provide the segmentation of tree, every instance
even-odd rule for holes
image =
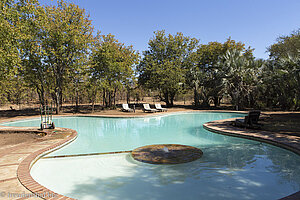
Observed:
[[[209,101],[212,100],[216,106],[220,105],[220,101],[222,98],[225,91],[224,79],[226,76],[225,71],[228,67],[228,65],[226,69],[219,63],[224,63],[225,59],[224,55],[229,51],[239,51],[246,57],[252,58],[252,51],[254,50],[249,47],[246,49],[244,44],[240,42],[236,42],[230,38],[226,42],[222,43],[216,42],[211,42],[207,44],[203,44],[198,47],[196,52],[191,55],[190,59],[191,63],[187,72],[187,83],[194,91],[194,103],[196,107],[201,105],[205,107],[209,106]]]
[[[18,23],[18,19],[20,15],[16,7],[18,5],[12,0],[4,0],[0,2],[0,78],[2,79],[6,77],[10,72],[15,71],[15,66],[19,64],[20,58],[19,60],[18,47],[18,40],[20,36],[18,33],[20,33]]]
[[[287,36],[282,36],[277,39],[277,43],[274,44],[269,47],[268,50],[270,54],[270,59],[267,67],[265,70],[264,82],[268,87],[273,89],[268,91],[269,95],[273,97],[269,102],[272,106],[280,107],[285,110],[288,109],[293,109],[297,110],[300,109],[300,44],[300,29]]]
[[[19,106],[19,110],[21,106],[21,105],[26,97],[29,88],[28,87],[25,83],[22,76],[14,76],[9,79],[5,86],[5,95],[8,101],[15,104]]]
[[[36,10],[35,15],[31,16],[31,29],[30,33],[31,37],[23,41],[23,45],[24,49],[23,54],[23,62],[25,67],[23,73],[28,83],[36,88],[42,104],[44,103],[45,94],[49,93],[56,104],[56,112],[59,113],[62,102],[64,89],[66,86],[72,73],[78,74],[78,71],[87,63],[90,45],[92,41],[92,30],[91,22],[83,9],[71,3],[69,4],[62,1],[58,1],[56,6],[48,6],[44,7],[38,6]]]
[[[194,104],[196,107],[200,106],[200,100],[202,100],[201,105],[206,107],[209,106],[209,101],[210,93],[214,93],[214,97],[219,98],[220,85],[220,81],[222,77],[218,77],[219,73],[218,74],[217,64],[221,55],[223,54],[223,44],[216,42],[211,42],[206,45],[200,45],[195,53],[191,54],[191,64],[189,69],[187,72],[187,83],[194,91]],[[210,90],[215,90],[214,92],[210,92]]]
[[[0,93],[2,97],[1,102],[6,101],[4,93],[8,92],[11,94],[11,89],[13,88],[6,86],[10,85],[11,87],[10,80],[15,80],[18,75],[19,70],[22,68],[20,54],[20,40],[25,39],[28,35],[27,28],[29,24],[29,21],[23,17],[32,14],[34,10],[34,6],[38,4],[36,0],[22,0],[18,1],[10,0],[2,0],[0,3]],[[10,88],[10,93],[7,89]]]
[[[279,58],[277,61],[273,60],[268,60],[265,66],[262,71],[262,83],[259,88],[260,88],[261,93],[260,97],[260,101],[264,103],[266,107],[274,108],[275,107],[280,108],[283,110],[287,110],[291,109],[298,110],[300,109],[300,84],[299,86],[300,80],[299,76],[300,72],[299,65],[300,67],[300,59],[295,57],[290,58]]]
[[[87,64],[87,56],[90,45],[92,41],[92,29],[91,22],[88,18],[90,17],[85,14],[84,9],[80,9],[76,4],[68,4],[63,1],[58,1],[58,7],[46,7],[46,12],[47,20],[44,27],[43,27],[46,31],[44,42],[44,46],[47,57],[46,58],[46,62],[50,67],[51,71],[50,75],[53,77],[54,85],[53,89],[51,92],[56,104],[57,112],[58,114],[61,104],[62,106],[63,90],[68,79],[68,74],[78,72],[83,65]]]
[[[276,43],[267,48],[269,53],[270,59],[273,60],[279,60],[277,59],[283,58],[296,57],[300,55],[300,29],[297,29],[299,30],[293,32],[289,35],[285,36],[282,36],[278,38]]]
[[[35,89],[39,97],[40,103],[45,106],[46,100],[51,97],[45,95],[50,93],[50,84],[51,80],[48,75],[49,71],[48,65],[44,61],[46,56],[45,51],[43,47],[43,35],[45,34],[45,30],[42,29],[42,25],[46,17],[45,9],[41,6],[35,4],[31,13],[22,15],[21,19],[24,24],[25,21],[27,25],[24,29],[25,32],[28,33],[26,37],[20,40],[20,55],[22,66],[20,70],[21,75],[23,76],[25,81],[30,87]]]
[[[76,113],[79,112],[79,105],[82,98],[90,96],[89,95],[90,84],[91,84],[88,80],[87,72],[88,68],[88,67],[87,63],[81,63],[81,66],[76,68],[76,70],[72,71],[68,74],[69,77],[67,78],[68,82],[67,84],[66,82],[65,93],[66,94],[68,94],[70,98],[71,97],[73,103],[75,100],[75,110],[74,110]]]
[[[106,107],[112,107],[115,103],[116,91],[124,87],[129,86],[130,82],[134,79],[134,72],[133,67],[138,63],[139,57],[138,53],[133,50],[132,46],[126,46],[122,43],[119,43],[112,34],[105,35],[101,35],[98,32],[96,39],[95,47],[94,48],[91,59],[90,77],[95,80],[98,80],[101,85],[103,92],[103,101]]]
[[[250,58],[241,51],[236,49],[232,49],[234,50],[229,50],[225,53],[223,61],[219,63],[224,73],[224,84],[225,92],[231,97],[232,103],[236,108],[237,110],[242,109],[246,106],[251,104],[252,97],[252,93],[257,84],[257,80],[256,79],[257,75],[257,71],[261,66],[257,65],[257,64],[254,60],[254,58]]]
[[[139,84],[148,89],[158,90],[160,99],[165,102],[169,106],[173,106],[174,99],[176,94],[182,89],[182,85],[185,81],[185,72],[187,68],[189,55],[194,51],[198,43],[198,40],[194,38],[185,37],[182,33],[178,33],[174,36],[170,34],[166,37],[165,31],[158,31],[154,33],[154,38],[150,39],[148,43],[149,47],[148,46],[149,50],[143,52],[144,56],[137,69],[139,74]]]

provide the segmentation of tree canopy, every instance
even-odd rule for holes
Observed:
[[[105,105],[111,107],[115,98],[116,92],[118,89],[122,89],[126,88],[129,84],[135,80],[133,67],[138,63],[139,56],[132,46],[126,46],[122,43],[118,42],[112,34],[105,35],[101,35],[98,32],[97,38],[92,55],[91,62],[91,68],[89,69],[91,77],[94,81],[99,80],[100,83],[98,83],[103,91],[103,98]]]
[[[189,65],[189,69],[186,74],[187,78],[187,84],[193,89],[194,93],[194,102],[195,106],[202,106],[206,107],[210,105],[210,101],[212,100],[216,106],[220,106],[220,101],[226,93],[231,94],[228,86],[234,83],[227,84],[230,79],[234,75],[236,75],[235,72],[239,72],[242,63],[237,64],[236,62],[232,60],[233,56],[245,59],[253,59],[252,50],[249,46],[246,50],[244,43],[237,42],[229,38],[226,42],[222,43],[216,42],[211,42],[207,44],[203,44],[198,47],[196,52],[193,53],[190,57],[191,64]]]
[[[91,21],[90,21],[85,13],[85,11],[74,4],[62,1],[58,1],[58,6],[47,6],[45,7],[37,6],[33,14],[26,20],[30,21],[29,31],[29,36],[22,41],[22,60],[24,68],[22,71],[27,82],[37,89],[41,102],[44,103],[46,94],[50,95],[56,104],[57,113],[59,113],[60,106],[62,105],[63,92],[70,80],[70,78],[76,76],[81,69],[87,65],[90,45],[93,42]]]
[[[125,94],[128,103],[131,95],[138,100],[147,92],[157,96],[169,106],[173,106],[175,99],[185,95],[193,95],[193,106],[197,108],[213,106],[219,107],[223,100],[236,109],[245,109],[252,108],[267,109],[300,110],[300,28],[288,35],[279,37],[276,42],[267,48],[270,55],[268,59],[256,59],[253,55],[253,49],[242,42],[238,42],[230,38],[223,42],[210,42],[206,44],[200,44],[199,39],[188,37],[179,32],[173,35],[161,30],[155,31],[153,37],[148,40],[148,48],[141,55],[132,47],[120,42],[111,34],[103,35],[99,32],[95,34],[90,18],[83,9],[74,4],[61,0],[50,6],[40,5],[38,0],[1,0],[0,5],[0,105],[7,102],[19,104],[25,99],[38,99],[40,104],[44,105],[52,101],[56,104],[58,114],[63,103],[69,101],[75,101],[77,110],[80,101],[95,104],[97,97],[102,97],[103,106],[113,108],[116,104],[116,96]]]
[[[164,31],[158,31],[154,33],[154,37],[150,39],[148,44],[150,49],[143,52],[143,58],[140,63],[138,67],[139,79],[139,83],[148,89],[157,90],[162,101],[166,102],[169,107],[173,105],[175,95],[182,89],[182,85],[185,81],[184,73],[186,69],[186,65],[188,64],[188,58],[195,49],[198,43],[197,39],[184,36],[182,33],[177,33],[175,36],[170,34],[167,36]]]
[[[283,110],[290,109],[300,110],[300,29],[293,32],[287,36],[282,36],[277,39],[277,43],[274,44],[269,47],[268,50],[270,54],[270,59],[268,60],[268,64],[264,71],[264,76],[262,77],[264,82],[265,90],[268,95],[265,97],[268,99],[267,106],[280,106]]]
[[[271,59],[274,60],[281,58],[298,57],[299,57],[300,53],[300,29],[297,29],[299,30],[293,32],[289,35],[285,36],[281,36],[278,38],[276,43],[271,45],[268,49],[270,56]]]

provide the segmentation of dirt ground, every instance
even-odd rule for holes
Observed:
[[[286,134],[300,136],[300,112],[279,112],[277,113],[271,112],[268,117],[261,121],[263,125],[262,129],[264,130]]]
[[[36,140],[37,139],[43,137],[34,133],[0,133],[0,147],[4,147],[6,145],[12,145],[19,144],[25,142],[31,142]]]

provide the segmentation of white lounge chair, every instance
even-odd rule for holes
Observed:
[[[133,109],[129,108],[128,104],[122,104],[122,109],[121,110],[125,112],[133,112]]]
[[[155,109],[158,109],[156,110],[163,112],[168,110],[166,108],[162,108],[161,105],[162,104],[155,104]]]
[[[156,112],[159,110],[153,109],[151,109],[149,104],[143,104],[143,111],[146,112],[146,111],[149,112]]]

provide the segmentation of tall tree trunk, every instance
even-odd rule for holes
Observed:
[[[200,105],[200,96],[197,88],[195,85],[194,90],[194,103],[196,107],[199,107]]]
[[[170,107],[171,105],[170,101],[169,100],[169,95],[168,91],[167,91],[163,93],[164,97],[163,101],[165,102],[167,107]]]
[[[240,98],[239,91],[237,91],[236,94],[235,100],[236,110],[240,110]]]
[[[201,86],[202,92],[201,90],[201,95],[200,99],[202,100],[201,105],[203,107],[209,107],[210,106],[208,96],[205,92],[204,88],[202,87]]]
[[[56,114],[59,114],[62,106],[62,96],[63,90],[62,92],[63,88],[63,73],[64,73],[63,69],[64,69],[63,65],[61,63],[56,65],[56,92],[55,90],[56,94]]]
[[[127,103],[128,105],[130,102],[130,88],[128,86],[127,91],[126,97]]]
[[[97,89],[95,89],[93,93],[92,102],[92,112],[94,112],[94,108],[97,96]]]
[[[114,92],[113,98],[114,100],[114,105],[116,105],[116,95],[117,89],[115,87]]]
[[[59,109],[60,113],[63,109],[62,110],[63,106],[63,93],[61,88],[60,93],[60,97],[59,95],[60,99],[59,97],[60,107],[60,111]]]
[[[45,103],[44,90],[43,88],[39,88],[37,85],[36,90],[37,91],[39,98],[40,104],[43,106],[45,106]]]
[[[108,93],[108,103],[109,109],[112,105],[112,94],[110,90]]]
[[[103,107],[106,107],[105,103],[106,93],[105,89],[103,87]]]
[[[93,114],[94,110],[95,101],[92,101],[92,112]]]
[[[215,108],[216,107],[220,105],[220,103],[221,97],[217,96],[215,96],[213,98]]]
[[[76,86],[75,90],[75,94],[76,102],[75,100],[76,104],[75,107],[75,111],[76,113],[79,112],[79,100],[78,89]]]
[[[171,92],[170,95],[170,106],[173,107],[174,105],[174,100],[176,93],[177,92]]]
[[[60,112],[60,92],[56,92],[55,94],[55,98],[56,110],[56,114],[59,114]]]

